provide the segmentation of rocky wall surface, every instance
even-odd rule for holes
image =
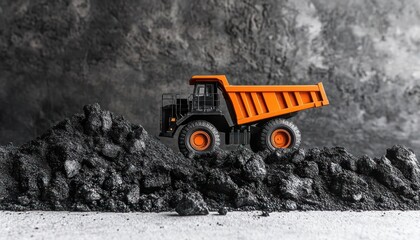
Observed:
[[[10,142],[19,145],[41,134],[60,120],[77,112],[79,107],[89,103],[98,102],[104,107],[127,117],[131,122],[140,123],[153,135],[157,133],[161,92],[191,92],[186,80],[193,74],[226,74],[233,84],[312,84],[322,81],[330,99],[331,106],[300,113],[294,120],[303,133],[304,147],[344,146],[356,154],[382,154],[382,149],[395,144],[404,144],[418,151],[420,146],[419,119],[420,87],[418,81],[420,77],[420,3],[416,0],[392,1],[333,0],[315,0],[276,1],[272,0],[217,1],[157,0],[126,1],[95,0],[3,0],[0,4],[0,144],[5,145]]]

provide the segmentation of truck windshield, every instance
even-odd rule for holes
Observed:
[[[206,96],[213,96],[213,92],[214,94],[213,89],[213,84],[206,84]]]
[[[195,96],[203,96],[205,95],[205,91],[204,84],[201,84],[197,85],[195,93]]]

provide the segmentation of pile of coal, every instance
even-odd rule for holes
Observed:
[[[166,147],[156,138],[148,134],[145,129],[107,111],[101,110],[99,104],[84,106],[84,114],[76,115],[59,123],[40,137],[19,147],[0,147],[0,209],[15,210],[119,211],[176,211],[181,215],[204,215],[222,208],[224,215],[227,209],[272,211],[311,210],[369,210],[420,209],[419,195],[420,187],[420,166],[413,151],[403,146],[395,146],[387,150],[385,155],[379,158],[372,158],[368,156],[356,157],[340,147],[304,150],[304,149],[254,153],[243,145],[230,152],[221,150],[198,159],[188,159]]]
[[[85,106],[83,115],[76,115],[59,123],[37,139],[27,143],[3,156],[4,167],[8,169],[8,173],[0,177],[9,176],[14,180],[12,184],[0,186],[2,197],[1,209],[21,210],[28,209],[98,211],[159,211],[172,209],[171,200],[182,194],[182,190],[188,191],[191,187],[188,182],[193,182],[192,161],[184,158],[163,145],[155,138],[151,136],[140,126],[132,124],[122,118],[107,111],[101,111],[99,104]]]

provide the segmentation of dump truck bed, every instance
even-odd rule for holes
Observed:
[[[300,111],[307,109],[324,106],[329,104],[322,82],[315,85],[256,85],[250,86],[230,85],[224,75],[212,75],[210,76],[193,76],[189,83],[210,81],[212,82],[217,81],[225,95],[227,96],[233,110],[237,125],[249,124],[255,122]]]

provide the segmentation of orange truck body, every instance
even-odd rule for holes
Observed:
[[[249,124],[261,121],[267,119],[292,113],[307,109],[325,106],[329,104],[322,82],[315,85],[230,85],[225,75],[197,75],[190,78],[190,84],[193,85],[198,82],[215,82],[219,83],[219,87],[223,93],[231,108],[233,108],[229,110],[234,112],[234,116],[237,125]]]

